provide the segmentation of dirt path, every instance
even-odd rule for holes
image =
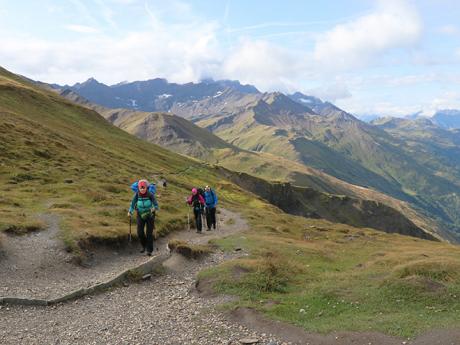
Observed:
[[[147,261],[148,257],[138,255],[137,246],[115,249],[107,247],[98,247],[91,259],[91,265],[87,268],[74,264],[72,255],[66,252],[63,243],[58,239],[59,226],[58,228],[59,219],[55,215],[47,214],[40,217],[49,225],[46,230],[22,236],[8,235],[4,238],[2,252],[0,260],[0,297],[11,297],[49,299],[59,297],[80,288],[87,287],[108,279],[114,276],[119,272]]]
[[[59,226],[59,220],[57,216],[50,214],[45,214],[40,217],[48,226],[46,230],[22,236],[8,235],[4,238],[0,262],[0,297],[13,297],[43,299],[50,299],[57,298],[81,288],[86,288],[114,277],[122,271],[138,266],[151,258],[139,254],[139,244],[135,241],[125,247],[115,248],[99,246],[93,250],[89,267],[83,267],[73,263],[72,255],[66,252],[62,243],[58,238]],[[206,243],[212,238],[222,237],[247,228],[245,224],[238,216],[223,209],[219,215],[221,227],[218,231],[203,231],[202,235],[198,234],[193,230],[179,232],[159,241],[156,244],[159,250],[154,253],[158,255],[167,251],[166,245],[168,238],[177,238],[189,240],[195,243]],[[233,220],[231,225],[225,225],[229,219]]]
[[[460,345],[460,330],[442,330],[431,332],[415,340],[403,340],[377,333],[364,333],[346,332],[334,333],[326,336],[308,333],[297,327],[269,320],[250,310],[240,309],[229,315],[220,311],[215,307],[229,300],[225,296],[209,297],[200,297],[195,288],[196,274],[203,269],[244,254],[240,252],[228,253],[218,252],[200,260],[186,260],[175,254],[164,265],[170,269],[166,274],[141,283],[114,289],[108,292],[49,307],[11,306],[0,306],[0,344],[172,344],[223,344],[232,345],[241,344],[240,339],[257,339],[259,344],[271,345],[292,344],[327,345],[369,344],[394,345],[400,344],[423,345]],[[248,228],[246,224],[237,214],[224,210],[221,215],[223,225],[220,231],[198,234],[193,231],[184,231],[171,236],[180,239],[186,239],[195,243],[205,243],[210,239],[232,234]],[[51,237],[52,231],[42,238],[32,240],[42,244],[48,243],[52,251],[59,251]],[[167,250],[164,242],[159,251]],[[43,258],[40,262],[43,266],[47,261]],[[136,253],[135,256],[145,258]]]
[[[268,334],[258,334],[242,326],[227,319],[226,315],[216,310],[215,306],[227,301],[227,297],[202,298],[197,294],[195,288],[196,275],[200,270],[246,253],[229,253],[217,252],[199,260],[182,260],[178,254],[172,256],[170,262],[171,270],[166,274],[145,282],[116,289],[112,291],[49,307],[11,306],[0,306],[0,344],[174,344],[240,344],[239,340],[246,338],[257,338],[264,345],[277,340]],[[221,226],[219,230],[198,234],[194,231],[185,231],[173,235],[174,238],[185,239],[194,243],[205,243],[213,238],[226,236],[247,229],[247,225],[239,215],[222,209],[221,217]],[[166,250],[166,244],[160,250]]]

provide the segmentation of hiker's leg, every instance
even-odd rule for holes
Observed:
[[[146,248],[147,240],[144,231],[145,222],[138,214],[137,217],[137,231],[138,237],[143,248]]]
[[[199,218],[198,216],[199,224],[199,229],[201,232],[203,225],[203,220],[202,216],[203,216],[201,208],[198,212]]]
[[[206,221],[208,229],[209,230],[211,229],[212,221],[212,213],[210,208],[208,207],[206,207]]]
[[[216,208],[214,207],[215,208],[211,208],[210,213],[211,222],[214,229],[216,229]],[[207,226],[210,227],[210,225]]]
[[[153,244],[154,240],[153,237],[154,219],[153,214],[152,216],[147,218],[146,223],[147,228],[146,235],[146,248],[148,253],[152,253],[153,251]]]
[[[201,210],[195,208],[194,211],[195,220],[196,228],[197,231],[201,231],[202,230],[201,217]]]

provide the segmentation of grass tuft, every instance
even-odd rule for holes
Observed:
[[[35,232],[41,231],[46,229],[46,224],[40,221],[27,221],[23,223],[13,224],[4,224],[0,227],[0,231],[4,231],[6,233],[14,235],[18,235],[20,236]]]
[[[179,240],[170,240],[168,244],[170,250],[178,253],[190,259],[197,259],[205,255],[210,254],[214,250],[208,245],[199,245],[191,244],[187,242]]]

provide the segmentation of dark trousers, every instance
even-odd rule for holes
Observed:
[[[195,222],[197,231],[201,231],[202,229],[202,213],[201,208],[194,208],[193,212],[194,210]]]
[[[153,213],[151,216],[144,220],[137,214],[137,231],[138,237],[143,248],[147,248],[146,249],[149,253],[153,252],[153,248],[154,236],[153,237],[154,223],[155,216]],[[146,226],[146,232],[143,231]]]
[[[207,225],[208,229],[211,229],[211,225],[215,230],[216,228],[216,209],[214,206],[213,208],[207,207],[206,210],[206,217]]]

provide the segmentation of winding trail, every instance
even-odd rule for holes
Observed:
[[[21,236],[11,235],[5,236],[0,259],[0,297],[10,297],[44,299],[54,299],[81,288],[86,288],[111,278],[119,272],[147,261],[148,257],[138,255],[136,246],[117,249],[101,246],[92,254],[89,267],[83,267],[74,263],[72,255],[65,251],[64,245],[58,236],[59,228],[59,218],[52,214],[44,214],[39,217],[49,225],[46,230]]]
[[[135,268],[152,260],[149,256],[139,254],[139,246],[136,240],[124,247],[115,248],[107,246],[98,246],[91,253],[91,258],[88,266],[84,267],[74,264],[72,255],[66,252],[63,244],[58,237],[59,229],[59,218],[52,214],[44,214],[39,217],[48,225],[46,230],[21,236],[13,235],[6,235],[0,258],[0,277],[6,277],[0,280],[0,297],[13,297],[25,299],[36,299],[53,300],[83,288],[88,288],[114,278],[124,271]],[[154,253],[154,257],[169,253],[166,244],[170,238],[176,238],[195,243],[206,243],[211,239],[225,236],[248,229],[246,223],[237,215],[223,209],[219,215],[220,225],[217,231],[203,231],[203,234],[197,234],[194,230],[177,232],[159,240],[156,244],[157,249]],[[227,219],[232,219],[231,225],[227,224]]]
[[[0,306],[0,344],[188,344],[216,344],[237,345],[244,338],[255,339],[260,344],[272,345],[293,344],[326,345],[372,344],[391,345],[403,344],[412,345],[460,345],[460,330],[444,330],[431,332],[415,340],[403,340],[377,333],[340,332],[327,335],[310,334],[294,326],[268,320],[250,310],[239,309],[230,314],[218,310],[217,306],[230,300],[225,296],[204,297],[197,293],[195,286],[197,273],[203,269],[247,253],[240,251],[231,253],[216,252],[200,260],[186,260],[174,253],[164,264],[167,269],[166,273],[146,281],[111,290],[93,296],[89,295],[71,302],[61,303],[47,307],[23,306]],[[53,218],[47,220],[51,225],[47,232],[32,235],[25,240],[30,244],[21,243],[25,238],[13,238],[6,250],[12,258],[0,260],[2,289],[4,284],[3,274],[7,273],[14,277],[28,278],[26,273],[36,269],[51,273],[46,264],[54,265],[53,258],[61,264],[68,259],[68,255],[60,253],[62,249],[55,236],[57,220]],[[222,209],[220,230],[197,234],[193,231],[184,231],[171,235],[172,238],[182,239],[195,243],[205,243],[214,238],[227,236],[248,229],[247,224],[239,215]],[[28,260],[22,262],[26,267],[6,270],[2,264],[20,257],[22,250],[30,245],[38,246],[36,262],[32,265]],[[145,256],[140,255],[136,253],[127,255],[128,259],[145,260]],[[160,245],[160,253],[167,251],[166,242]],[[35,283],[45,284],[46,279],[31,279]],[[106,253],[99,256],[113,258],[115,253]],[[102,262],[94,266],[96,273],[103,266]],[[37,258],[44,250],[52,253]],[[64,267],[76,267],[69,262]],[[22,290],[31,293],[28,287]],[[67,280],[74,283],[80,280]]]

